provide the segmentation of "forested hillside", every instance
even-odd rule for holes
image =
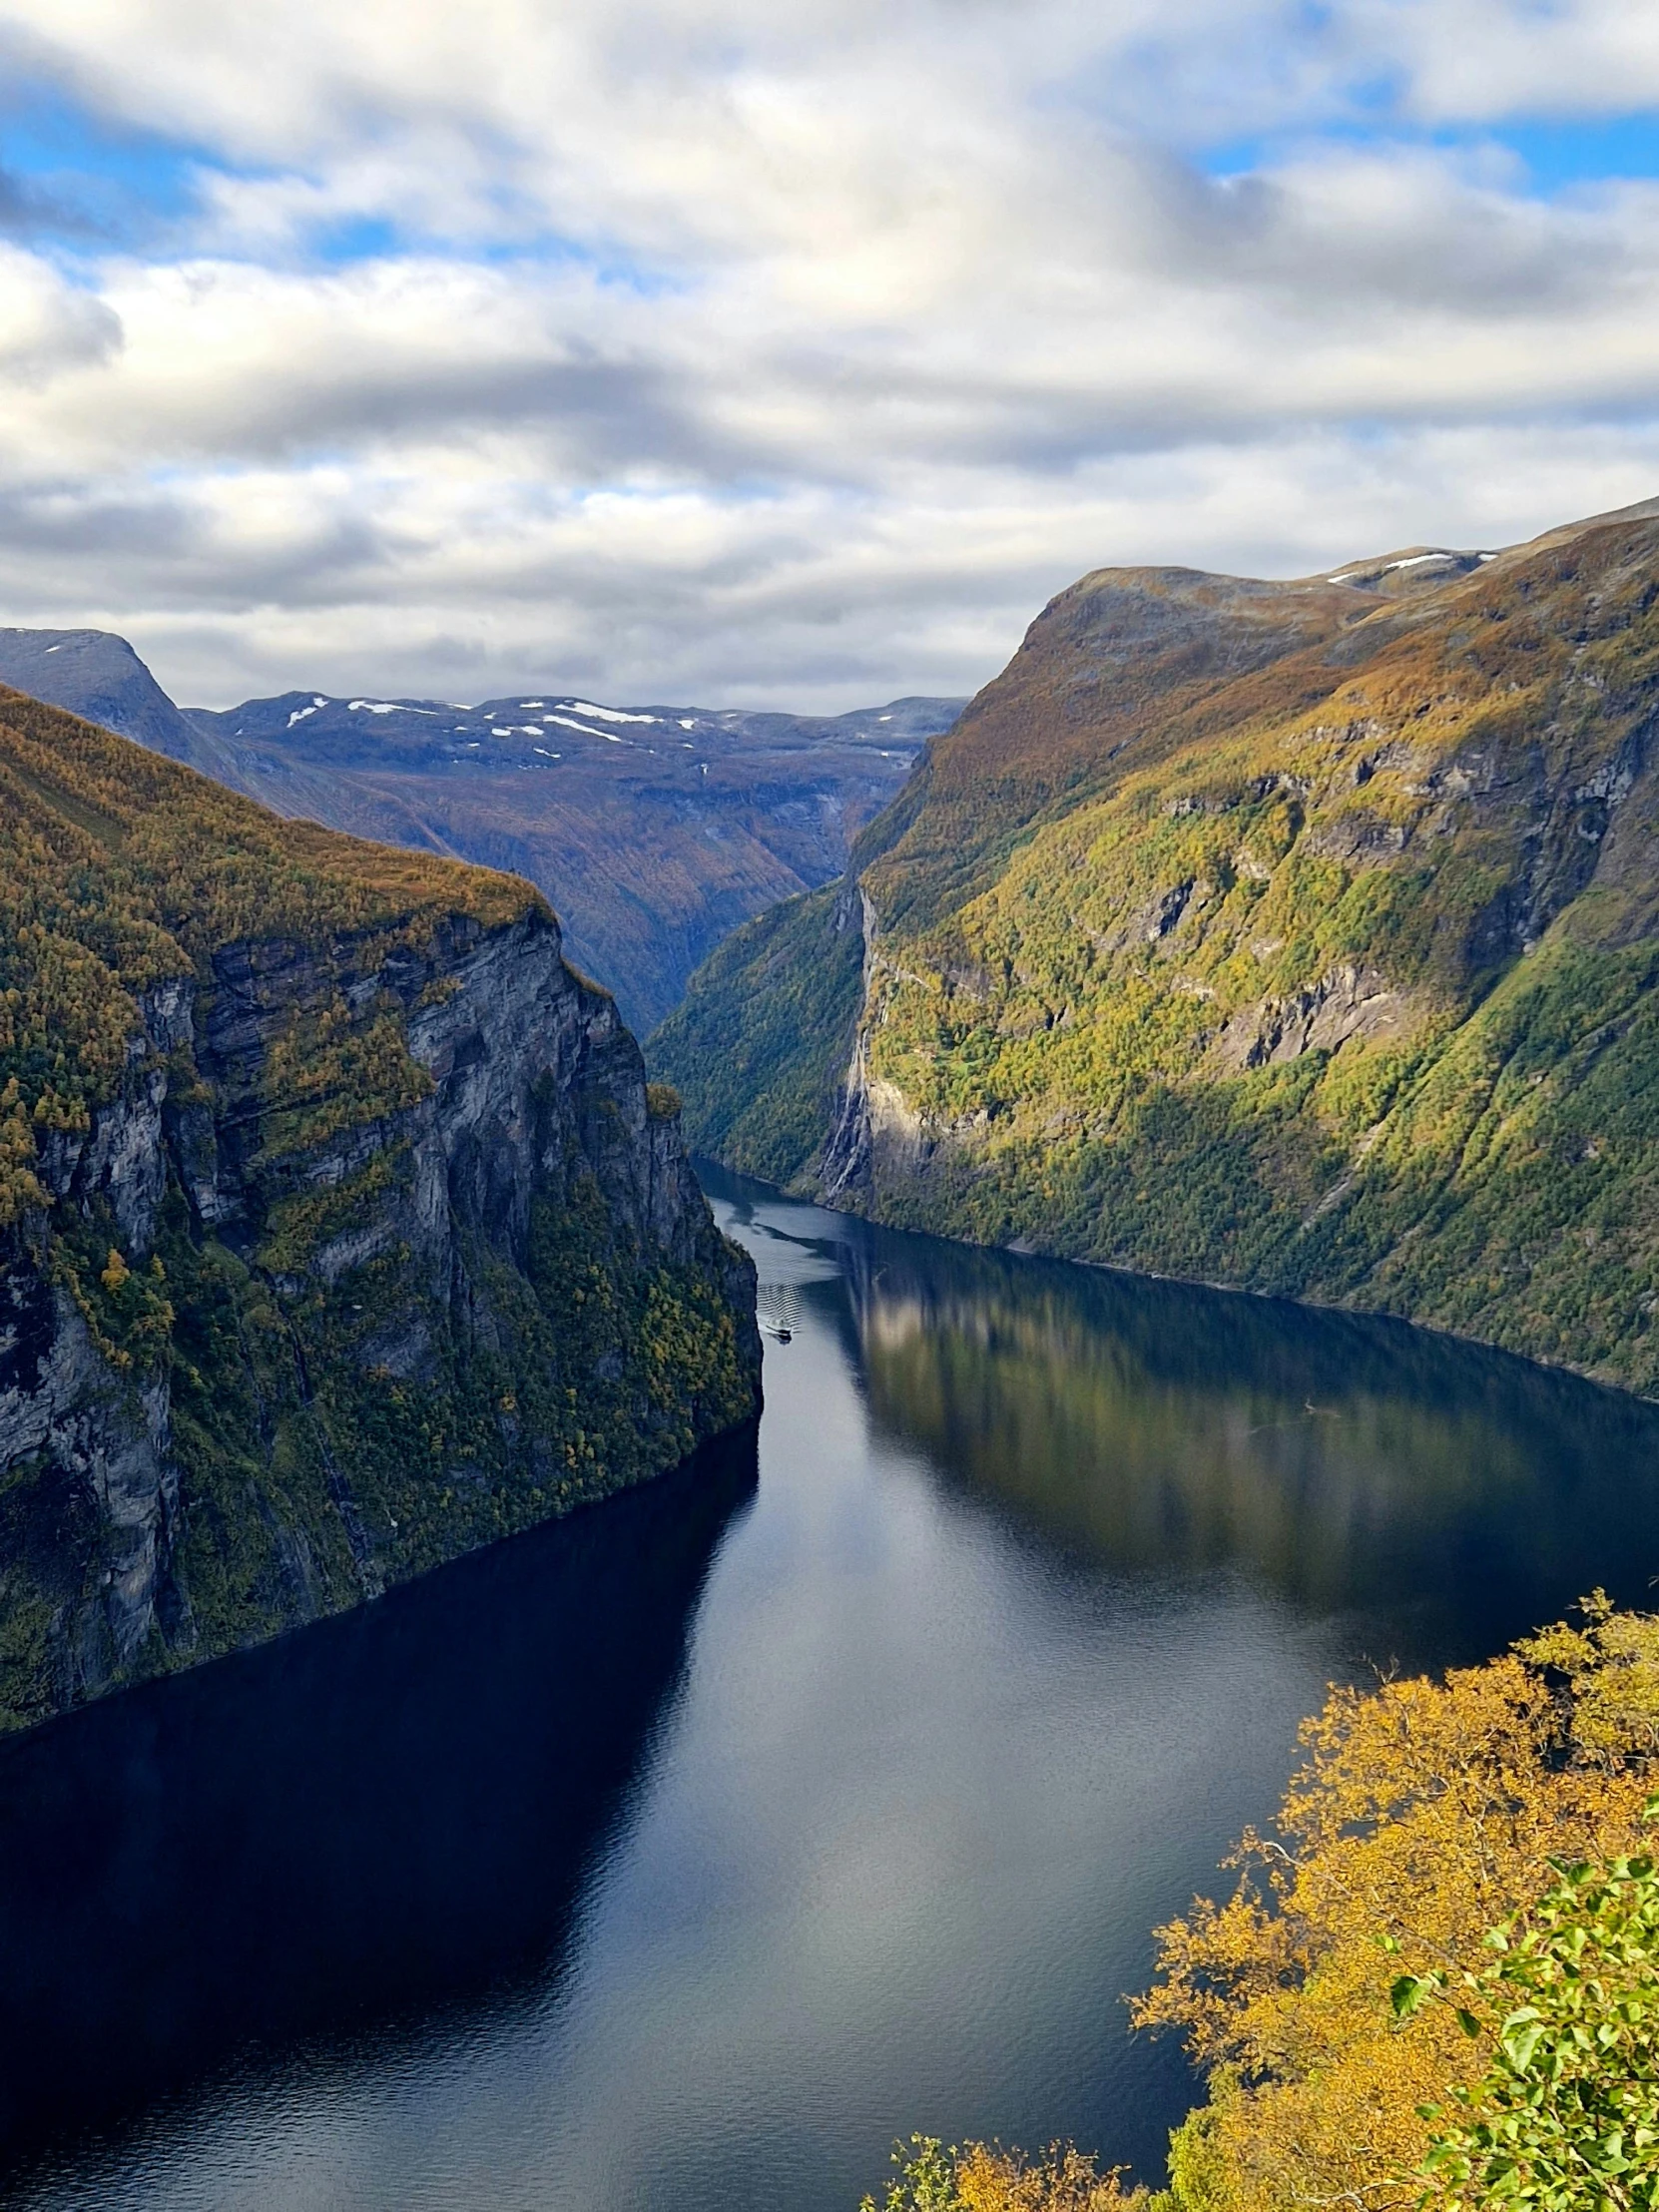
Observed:
[[[572,960],[616,995],[626,1020],[643,1031],[673,1009],[694,969],[734,926],[796,892],[838,878],[854,836],[900,790],[924,740],[952,722],[963,701],[914,697],[835,717],[675,707],[618,708],[549,694],[462,706],[429,699],[340,698],[298,691],[221,711],[177,709],[127,642],[106,632],[0,629],[0,682],[75,712],[188,764],[285,817],[526,876],[556,905]]]
[[[647,1089],[639,1053],[611,1002],[564,965],[555,917],[528,882],[282,821],[171,761],[35,701],[0,691],[0,1728],[36,1718],[118,1683],[219,1652],[347,1605],[443,1558],[665,1467],[756,1409],[759,1357],[749,1263],[720,1237],[683,1159],[673,1098]]]
[[[685,1092],[691,1140],[730,1162],[906,1226],[1402,1314],[1647,1389],[1659,1388],[1659,1213],[1653,1147],[1659,1080],[1659,508],[1577,524],[1500,554],[1405,552],[1287,585],[1168,571],[1098,571],[1045,609],[1009,668],[929,750],[903,795],[860,838],[845,885],[764,915],[724,945],[651,1045],[656,1066]]]

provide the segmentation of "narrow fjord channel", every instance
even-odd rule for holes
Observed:
[[[897,1237],[712,1175],[718,1212],[757,1257],[769,1344],[762,1429],[653,1486],[440,1571],[359,1614],[78,1714],[0,1751],[0,2116],[5,2202],[62,2212],[850,2212],[910,2129],[1039,2144],[1063,2135],[1152,2175],[1189,2089],[1178,2051],[1130,2038],[1120,1995],[1147,1978],[1153,1925],[1182,1908],[1243,1824],[1268,1818],[1295,1758],[1296,1727],[1333,1679],[1479,1659],[1598,1583],[1640,1604],[1659,1565],[1659,1408],[1407,1329]]]

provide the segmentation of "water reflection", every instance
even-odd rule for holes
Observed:
[[[851,1237],[844,1258],[874,1420],[921,1447],[963,1487],[1015,1510],[1051,1538],[1113,1568],[1244,1566],[1303,1607],[1328,1612],[1389,1607],[1400,1658],[1431,1665],[1486,1654],[1601,1581],[1628,1602],[1646,1603],[1659,1557],[1659,1406],[1399,1325],[867,1232]]]
[[[715,1185],[786,1283],[826,1270],[846,1280],[850,1339],[876,1427],[919,1448],[963,1492],[1000,1507],[1080,1558],[1119,1571],[1239,1567],[1312,1613],[1386,1611],[1398,1657],[1432,1667],[1487,1654],[1601,1582],[1627,1603],[1648,1603],[1659,1562],[1659,1406],[1474,1346],[1395,1323],[914,1238],[804,1207],[780,1207],[767,1187],[720,1175]],[[803,1256],[791,1264],[777,1254],[793,1240]]]
[[[256,1652],[96,1706],[5,1748],[0,1760],[0,2133],[13,2160],[66,2125],[98,2129],[262,2045],[269,2056],[311,2036],[396,2043],[393,2023],[504,1997],[558,1969],[584,1873],[640,1771],[649,1740],[684,1669],[689,1622],[717,1540],[756,1480],[752,1432],[644,1491],[473,1557],[356,1613]]]
[[[1640,1599],[1659,1553],[1659,1409],[1406,1330],[892,1236],[714,1177],[721,1212],[756,1255],[770,1334],[757,1491],[754,1448],[475,1558],[343,1622],[87,1713],[0,1754],[0,2112],[16,2146],[61,2126],[53,2151],[12,2174],[11,2199],[35,2212],[850,2212],[909,2129],[1039,2143],[1067,2134],[1152,2178],[1192,2089],[1178,2049],[1129,2037],[1119,1996],[1149,1972],[1152,1926],[1182,1909],[1244,1825],[1270,1816],[1325,1683],[1393,1657],[1429,1667],[1496,1649],[1597,1581]]]

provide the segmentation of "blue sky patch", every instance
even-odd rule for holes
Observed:
[[[1358,151],[1411,146],[1471,154],[1498,149],[1515,158],[1518,188],[1537,197],[1548,197],[1586,185],[1659,177],[1659,113],[1643,112],[1620,116],[1574,120],[1518,120],[1490,126],[1413,131],[1394,122],[1374,124],[1352,123],[1324,128],[1317,132],[1244,136],[1202,149],[1196,156],[1198,167],[1214,177],[1237,177],[1273,167],[1320,145],[1335,145]]]
[[[0,108],[0,164],[41,214],[37,228],[81,242],[89,230],[118,243],[131,245],[190,214],[197,203],[197,173],[209,159],[205,151],[161,135],[96,117],[51,86],[13,87]]]
[[[206,145],[110,121],[76,103],[57,86],[41,83],[8,87],[0,97],[0,236],[9,232],[74,257],[100,247],[115,247],[158,260],[199,250],[204,181],[216,177],[249,180],[276,173],[230,163]],[[499,197],[497,227],[478,236],[435,236],[399,222],[395,214],[368,210],[297,218],[281,258],[328,270],[407,256],[436,254],[489,266],[564,264],[587,269],[599,282],[651,298],[680,288],[673,276],[643,264],[617,245],[582,242],[543,227],[539,211],[505,190]],[[256,259],[269,260],[272,253],[255,248]]]
[[[1535,190],[1547,192],[1588,182],[1659,177],[1659,115],[1647,113],[1588,121],[1515,123],[1489,134],[1492,139],[1514,152],[1524,163]]]

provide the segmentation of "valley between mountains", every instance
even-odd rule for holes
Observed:
[[[0,630],[0,681],[168,754],[276,811],[365,837],[506,870],[532,880],[557,907],[571,959],[615,994],[625,1020],[642,1033],[676,1006],[695,967],[734,926],[780,900],[839,876],[855,833],[900,791],[924,741],[952,722],[964,701],[913,697],[838,717],[656,706],[620,707],[546,692],[458,707],[446,702],[293,692],[220,712],[177,708],[127,642],[106,632]]]
[[[655,1067],[684,1092],[690,1141],[731,1165],[902,1227],[1408,1317],[1651,1393],[1659,1386],[1659,501],[1491,553],[1418,548],[1282,584],[1169,569],[1096,571],[1047,606],[1008,667],[928,749],[900,797],[858,836],[844,877],[756,917],[718,947],[648,1047]]]
[[[911,701],[836,725],[537,698],[457,709],[299,694],[220,716],[176,710],[129,648],[98,633],[3,633],[0,659],[143,744],[18,693],[0,694],[0,1232],[7,1252],[0,1357],[0,1720],[15,1723],[358,1601],[402,1576],[671,1464],[757,1406],[753,1270],[715,1231],[680,1134],[729,1165],[901,1227],[1401,1316],[1659,1393],[1659,501],[1496,553],[1417,549],[1284,584],[1169,569],[1097,571],[1045,608],[1007,669],[948,728],[950,702]],[[430,849],[440,840],[506,860],[533,848],[627,985],[618,1001],[566,962],[563,929],[535,884]],[[395,850],[256,807],[227,782],[387,833],[400,806],[428,848]],[[675,961],[758,905],[707,957],[641,1057],[624,1014],[673,1000]]]
[[[176,710],[128,648],[98,633],[7,633],[8,666],[98,718],[0,690],[0,1733],[20,1733],[0,1836],[11,1909],[1,2127],[19,2164],[56,2128],[152,2174],[165,2092],[180,2175],[252,2174],[262,2203],[357,2092],[303,2054],[343,2043],[376,2110],[399,2096],[363,2205],[403,2206],[410,2099],[448,2097],[440,2200],[501,2201],[531,2173],[550,2204],[725,2203],[733,2175],[829,2212],[951,2079],[971,2129],[1010,2109],[1047,2158],[912,2135],[884,2212],[1284,2212],[1291,2203],[1420,2204],[1425,2161],[1463,2155],[1434,2098],[1505,2098],[1508,1935],[1584,1881],[1642,1885],[1643,1934],[1615,1962],[1647,2005],[1659,1896],[1640,1832],[1651,1795],[1659,1622],[1626,1610],[1651,1567],[1655,1405],[1378,1323],[1131,1280],[1161,1274],[1409,1318],[1659,1396],[1659,501],[1500,551],[1414,548],[1284,584],[1173,569],[1096,571],[1055,599],[967,711],[902,701],[853,728],[533,696],[474,708],[297,693],[219,716]],[[538,859],[629,975],[624,1001],[567,961],[561,921],[537,882],[438,850],[529,851],[546,791],[571,813]],[[1596,1977],[1584,2080],[1627,2102],[1653,2033]],[[1234,1898],[1176,1914],[1238,1823],[1283,1788],[1292,1722],[1328,1686],[1270,1840],[1247,1827]],[[1203,2082],[1113,2043],[1101,1994],[1139,1981],[1136,2024],[1176,2029]],[[624,1019],[750,902],[641,1052]],[[796,893],[700,860],[740,827]],[[696,1179],[687,1139],[777,1190]],[[306,1637],[183,1683],[156,1680],[306,1627]],[[365,842],[305,815],[392,824],[405,841]],[[240,2104],[190,2108],[249,2053]],[[957,1244],[833,1221],[788,1193]],[[961,1246],[1104,1263],[1116,1277]],[[593,1505],[577,1528],[498,1544]]]

